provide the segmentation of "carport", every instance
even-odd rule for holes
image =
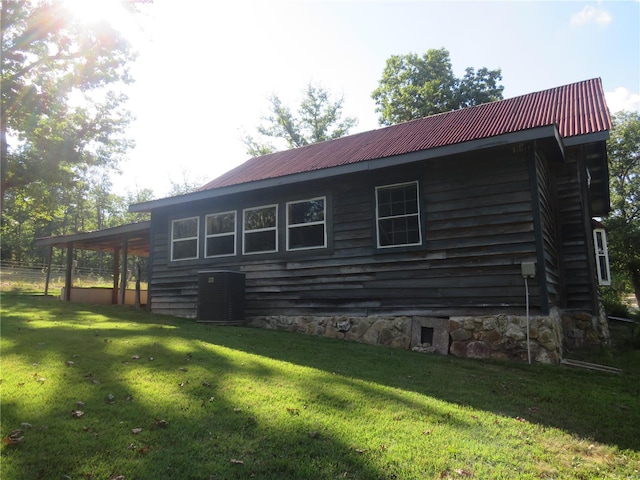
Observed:
[[[82,290],[93,290],[74,288],[72,284],[73,280],[73,267],[74,249],[109,252],[113,253],[113,286],[110,290],[110,304],[125,304],[127,299],[126,294],[126,278],[128,267],[129,255],[149,257],[149,244],[150,222],[144,221],[96,231],[58,236],[37,238],[35,242],[37,246],[48,247],[48,261],[44,295],[48,294],[53,248],[66,249],[65,287],[62,299],[66,301],[74,301],[72,291],[80,299],[90,302],[91,296],[82,295]],[[135,306],[141,305],[141,296],[139,275],[136,275]]]

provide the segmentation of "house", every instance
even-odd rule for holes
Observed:
[[[513,98],[454,111],[252,159],[207,184],[194,193],[131,205],[131,212],[150,212],[149,302],[153,312],[197,318],[198,304],[209,293],[198,281],[207,272],[236,272],[244,278],[243,321],[250,325],[470,357],[495,357],[556,363],[561,360],[564,349],[607,342],[608,326],[599,301],[598,284],[609,274],[595,261],[607,252],[593,244],[605,231],[592,229],[592,218],[606,215],[609,210],[606,142],[611,123],[600,79],[593,79]]]

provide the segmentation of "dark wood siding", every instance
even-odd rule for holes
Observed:
[[[543,155],[536,155],[535,159],[537,176],[537,185],[541,230],[541,237],[542,243],[541,254],[544,264],[544,268],[549,307],[560,304],[560,259],[558,243],[558,228],[557,205],[554,180],[551,173],[549,164]]]
[[[531,191],[526,158],[507,149],[497,149],[480,154],[420,162],[387,170],[342,177],[338,180],[313,182],[293,188],[267,190],[194,204],[187,208],[153,211],[152,296],[151,308],[156,312],[194,317],[196,312],[198,270],[242,270],[246,275],[246,315],[346,315],[353,316],[395,314],[453,315],[503,312],[522,313],[525,305],[524,285],[520,272],[521,261],[536,261]],[[202,223],[206,214],[237,209],[239,220],[243,208],[276,203],[280,205],[280,249],[279,253],[202,259],[203,227],[201,222],[201,261],[169,262],[169,232],[172,219],[200,214]],[[419,180],[422,196],[423,246],[380,250],[375,248],[375,186]],[[329,248],[296,252],[284,252],[284,202],[327,195]],[[535,311],[540,302],[536,280],[531,282],[531,303]],[[238,238],[238,253],[242,250]]]
[[[594,257],[590,253],[592,249],[592,241],[590,228],[585,227],[585,221],[590,223],[591,216],[588,210],[588,201],[586,197],[586,172],[580,172],[580,159],[581,151],[580,147],[575,147],[566,151],[566,162],[556,167],[557,189],[557,199],[558,203],[563,273],[562,272],[567,308],[592,310],[594,306],[594,301],[597,297],[597,288],[595,284],[594,265]]]

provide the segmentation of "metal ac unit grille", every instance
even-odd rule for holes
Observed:
[[[244,305],[245,275],[239,272],[227,271],[203,271],[198,274],[197,322],[203,322],[221,324],[240,324],[244,322]]]

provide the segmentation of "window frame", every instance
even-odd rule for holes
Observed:
[[[603,228],[594,228],[593,233],[594,251],[595,255],[596,271],[599,285],[604,286],[611,286],[611,274],[608,250],[607,237],[606,230]],[[598,235],[601,235],[602,251],[598,248],[599,243],[598,239]],[[604,262],[604,266],[601,262],[602,259]],[[605,271],[603,273],[603,266]]]
[[[326,249],[328,244],[327,231],[327,196],[318,196],[300,200],[289,201],[285,203],[286,229],[286,250],[291,252],[318,249]],[[291,205],[305,203],[314,201],[317,200],[323,200],[323,220],[321,221],[308,222],[296,224],[291,224],[290,222],[289,209]],[[323,244],[311,246],[292,248],[290,245],[290,235],[291,229],[310,227],[319,225],[323,225]]]
[[[229,211],[212,213],[205,216],[204,254],[204,258],[216,258],[232,256],[237,256],[237,233],[238,229],[237,220],[238,216],[236,210],[231,210]],[[234,224],[232,232],[216,234],[208,234],[208,218],[216,216],[227,215],[229,214],[233,214],[233,220]],[[233,253],[217,254],[208,255],[208,239],[215,238],[225,237],[228,236],[233,236]]]
[[[172,262],[182,261],[189,260],[195,260],[199,259],[200,247],[199,239],[200,237],[200,216],[193,216],[191,217],[185,217],[181,218],[173,219],[171,223],[171,248],[170,253]],[[178,239],[174,238],[175,228],[175,224],[178,222],[183,222],[189,220],[196,220],[196,235],[193,237],[187,237]],[[174,252],[176,243],[179,242],[193,241],[194,239],[196,243],[195,256],[191,257],[177,258],[174,257]]]
[[[254,255],[276,253],[279,251],[279,234],[278,229],[279,219],[278,204],[271,204],[267,205],[263,205],[255,207],[244,208],[242,211],[242,255]],[[246,215],[247,212],[257,210],[266,209],[269,208],[275,208],[275,226],[266,228],[247,230],[245,225]],[[246,237],[247,233],[256,233],[265,232],[268,231],[274,231],[275,246],[274,250],[264,250],[252,252],[246,252]]]
[[[375,186],[375,224],[376,248],[380,250],[391,249],[396,249],[416,247],[422,246],[424,242],[422,221],[421,194],[419,180],[400,182],[392,184]],[[380,212],[379,193],[381,190],[394,188],[409,185],[414,185],[416,189],[416,200],[417,212],[415,213],[398,215],[392,216],[380,217]],[[387,245],[381,245],[380,239],[381,237],[380,221],[386,219],[401,218],[404,217],[416,217],[418,228],[418,241],[414,243],[410,243]]]

